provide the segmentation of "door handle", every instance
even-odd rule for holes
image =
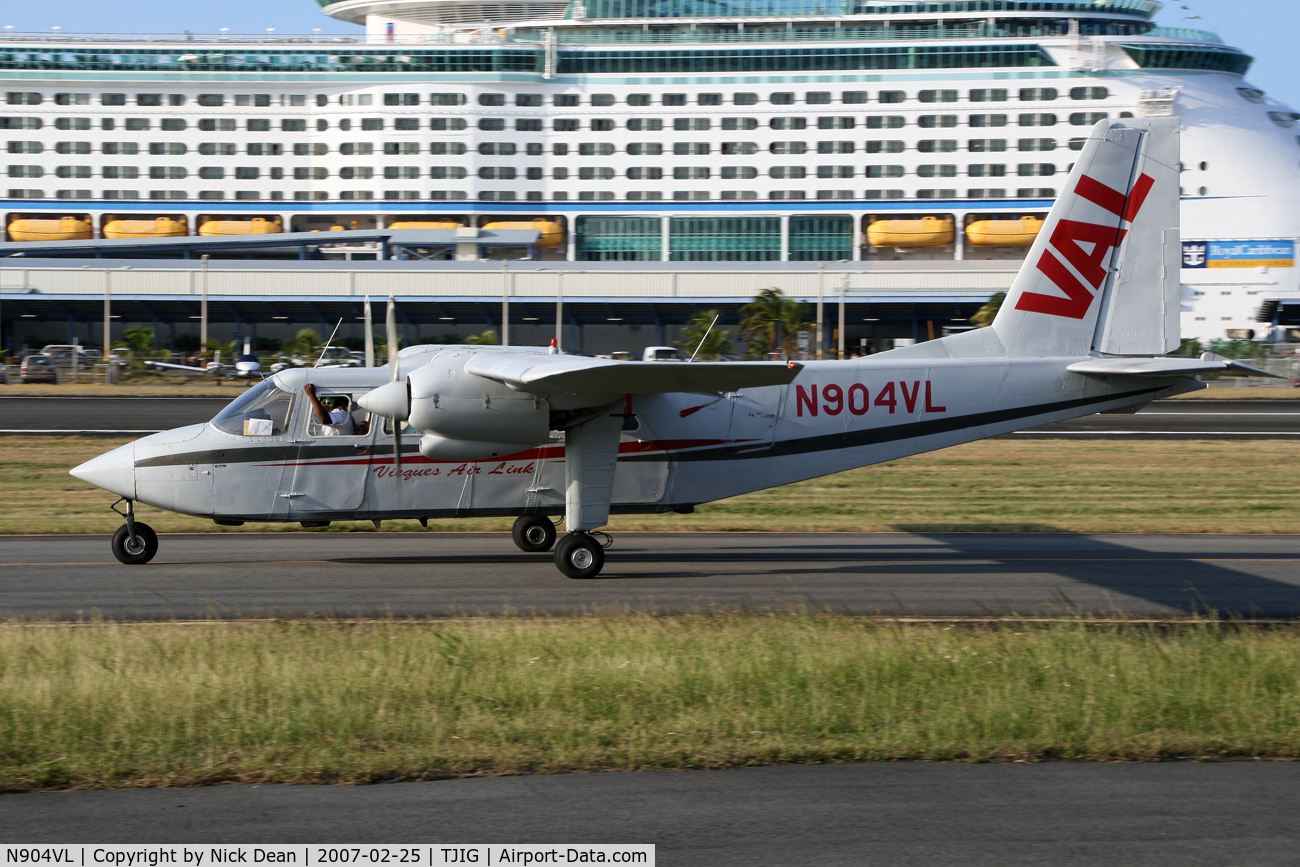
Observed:
[[[290,499],[296,497],[304,496],[306,492],[294,492],[281,492],[279,495],[280,498]]]

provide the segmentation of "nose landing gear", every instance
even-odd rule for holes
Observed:
[[[159,546],[157,534],[149,525],[135,520],[132,499],[121,498],[110,507],[127,522],[114,533],[111,544],[113,554],[122,564],[135,565],[147,563],[156,556]],[[126,512],[119,510],[116,506],[125,500]]]

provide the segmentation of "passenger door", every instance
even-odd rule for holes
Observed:
[[[309,404],[305,401],[297,424],[295,441],[297,448],[291,489],[286,492],[292,514],[317,516],[323,513],[356,511],[362,506],[375,436],[369,414],[355,404],[356,393],[340,390],[317,388],[318,396],[346,394],[351,402],[351,413],[356,431],[352,436],[323,435]]]

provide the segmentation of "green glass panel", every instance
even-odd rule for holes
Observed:
[[[1103,5],[1094,0],[950,0],[946,2],[916,2],[900,3],[887,0],[840,0],[836,2],[821,0],[686,0],[589,0],[585,4],[588,18],[685,18],[826,15],[902,15],[948,13],[974,13],[1030,11],[1054,13],[1069,12],[1127,14],[1150,18],[1162,5],[1152,0],[1109,0]]]
[[[722,217],[708,218],[684,217],[671,219],[670,232],[670,259],[677,261],[773,261],[781,259],[781,219],[768,217]]]
[[[990,68],[1053,66],[1055,62],[1037,45],[935,46],[864,46],[830,49],[819,48],[663,50],[600,50],[559,52],[558,71],[562,74],[772,72],[855,70]]]
[[[1254,61],[1252,57],[1230,49],[1185,47],[1149,44],[1145,45],[1123,45],[1122,47],[1138,65],[1144,68],[1173,69],[1225,72],[1243,75]]]
[[[576,254],[579,261],[660,261],[662,251],[661,222],[660,218],[616,217],[579,217],[576,221]]]
[[[789,255],[790,261],[834,261],[853,258],[853,219],[848,216],[797,216],[790,219]]]

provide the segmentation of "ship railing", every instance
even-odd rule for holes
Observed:
[[[991,27],[981,21],[966,24],[913,27],[870,26],[834,27],[766,27],[736,28],[631,30],[625,29],[556,29],[558,44],[737,43],[817,41],[952,39],[991,38],[1032,38],[1068,36],[1068,28],[1055,26]],[[521,30],[514,38],[520,41],[535,39],[534,32]]]
[[[1223,44],[1223,40],[1215,33],[1196,29],[1167,27],[1158,27],[1144,35],[1148,37],[1181,39],[1195,41],[1209,42]]]

